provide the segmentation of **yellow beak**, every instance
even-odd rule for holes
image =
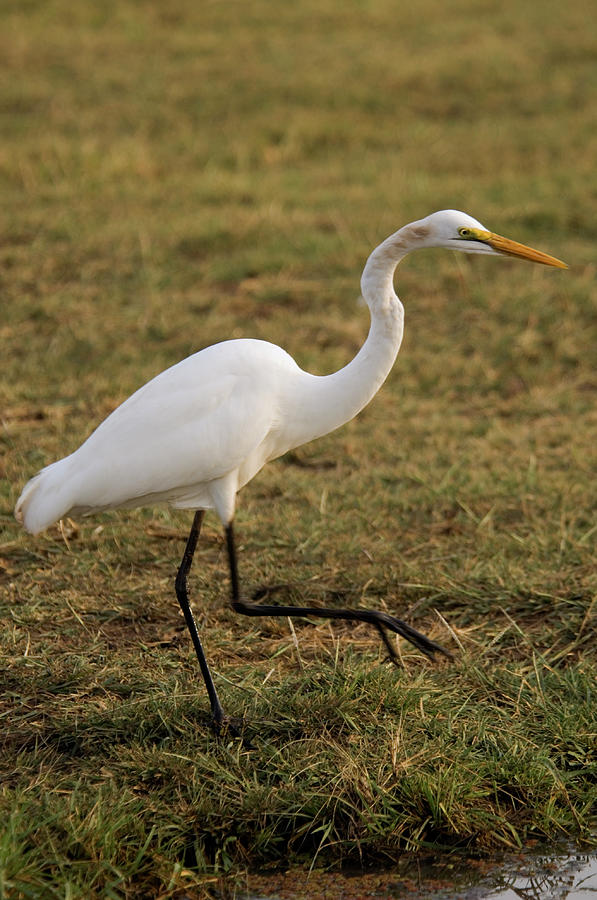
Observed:
[[[484,232],[478,231],[479,239],[488,244],[499,253],[527,260],[533,262],[565,269],[568,268],[567,264],[560,260],[547,254],[491,232]]]

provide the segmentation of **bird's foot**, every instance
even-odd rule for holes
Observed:
[[[438,652],[452,661],[454,657],[451,652],[438,643],[432,640],[403,621],[386,613],[377,613],[374,622],[388,650],[391,660],[396,663],[399,661],[399,656],[390,641],[385,629],[389,630],[402,636],[432,660]]]
[[[250,750],[254,750],[255,746],[248,739],[245,734],[246,721],[244,718],[232,717],[223,714],[213,718],[213,725],[215,733],[218,738],[228,739],[229,737],[241,739],[240,740],[244,749]]]

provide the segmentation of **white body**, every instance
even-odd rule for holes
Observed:
[[[178,508],[215,509],[224,525],[233,519],[236,493],[271,459],[335,429],[353,418],[373,397],[389,373],[399,349],[403,332],[403,308],[393,289],[395,265],[412,249],[440,246],[472,253],[496,253],[491,241],[501,241],[499,250],[554,265],[559,261],[486,232],[478,221],[460,212],[448,209],[401,228],[372,252],[363,271],[360,288],[372,314],[369,335],[356,357],[343,369],[326,377],[305,373],[283,349],[259,340],[233,340],[210,346],[156,376],[116,409],[73,454],[43,469],[25,487],[15,509],[16,518],[35,534],[66,515],[82,515],[117,507],[133,507],[165,501]]]
[[[77,516],[117,507],[135,507],[165,501],[178,508],[215,509],[224,524],[233,518],[235,494],[268,462],[290,449],[340,426],[359,410],[352,407],[346,410],[328,378],[304,373],[284,350],[268,342],[253,340],[233,340],[208,347],[159,374],[119,406],[74,453],[45,468],[26,485],[16,509],[27,530],[36,533],[67,514]],[[360,390],[359,408],[370,400],[370,390]],[[334,422],[317,414],[330,406],[334,412]]]

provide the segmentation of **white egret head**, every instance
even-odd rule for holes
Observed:
[[[461,251],[467,253],[509,256],[560,268],[567,268],[566,264],[554,257],[494,233],[468,214],[455,210],[443,210],[434,213],[408,227],[413,240],[413,250],[415,241],[418,247],[439,247]]]

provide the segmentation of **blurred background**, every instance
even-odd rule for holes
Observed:
[[[508,363],[523,380],[520,341],[542,358],[554,381],[569,375],[583,346],[561,353],[586,324],[577,311],[590,281],[595,231],[595,30],[582,3],[467,3],[303,0],[273,9],[269,2],[146,2],[5,2],[2,6],[2,244],[5,375],[11,401],[28,396],[40,402],[80,398],[82,383],[88,396],[117,399],[166,364],[214,340],[240,334],[280,339],[303,365],[326,370],[345,361],[365,333],[367,316],[355,310],[359,273],[371,248],[401,224],[446,206],[464,209],[494,229],[566,257],[575,269],[571,280],[511,265],[485,265],[462,283],[462,258],[418,256],[405,266],[399,282],[408,313],[407,354],[420,352],[430,379],[441,378],[467,345],[471,354],[492,328],[485,305],[500,305],[501,337],[488,336],[491,343],[512,339]],[[530,314],[558,331],[526,330]],[[529,313],[528,291],[546,295]],[[429,351],[442,354],[441,372],[435,372]],[[467,362],[469,377],[480,362]]]

